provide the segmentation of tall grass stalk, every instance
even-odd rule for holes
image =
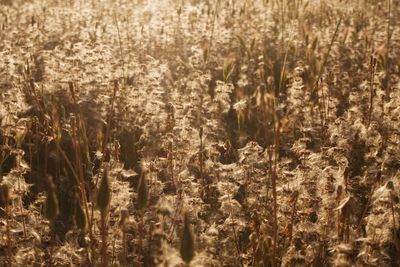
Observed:
[[[118,40],[119,46],[120,58],[122,67],[124,82],[125,84],[126,82],[127,77],[125,75],[125,64],[123,56],[122,43],[121,38],[120,31],[117,18],[115,14],[114,15],[114,22],[116,26],[117,30]]]
[[[8,185],[4,184],[0,186],[0,201],[2,197],[5,204],[4,211],[5,209],[6,221],[6,238],[7,244],[6,253],[8,264],[7,266],[12,267],[12,243],[10,225],[11,221],[11,217],[12,215],[10,209],[10,194]]]
[[[101,241],[102,241],[100,250],[101,260],[101,267],[108,267],[108,258],[107,251],[108,245],[107,241],[108,237],[107,221],[109,209],[109,206],[111,198],[111,189],[110,185],[108,171],[107,166],[104,171],[100,185],[98,190],[97,199],[97,206],[100,212],[101,218]]]
[[[276,266],[277,249],[278,235],[278,215],[277,192],[276,186],[277,180],[277,167],[279,155],[280,141],[280,123],[279,119],[275,122],[274,127],[274,150],[273,167],[271,181],[272,185],[273,201],[273,222],[274,220],[273,227],[273,265]]]
[[[114,81],[113,93],[110,102],[110,107],[107,115],[108,115],[106,131],[105,137],[104,137],[102,145],[102,155],[101,160],[99,165],[99,169],[102,167],[104,160],[108,142],[110,137],[111,127],[112,120],[114,115],[114,105],[118,88],[118,82]],[[89,232],[92,236],[94,223],[94,206],[92,203],[91,207],[90,218],[89,223],[90,221],[89,228]],[[94,244],[92,241],[92,264],[94,264],[95,257],[94,255],[95,253]],[[99,181],[99,175],[96,175],[95,185],[96,189]]]
[[[88,200],[86,196],[86,191],[84,177],[82,162],[81,142],[79,137],[78,132],[86,134],[86,129],[81,130],[77,127],[84,127],[83,117],[80,110],[75,113],[76,117],[72,119],[71,124],[72,132],[72,136],[75,154],[76,162],[76,168],[78,168],[78,173],[72,165],[65,153],[62,151],[62,155],[66,160],[67,164],[69,163],[71,170],[75,170],[73,172],[78,184],[80,190],[82,202],[85,212],[89,226],[89,235],[91,246],[91,260],[93,264],[95,260],[94,238],[93,235],[93,227],[92,229],[93,221],[93,217],[90,217],[89,214]],[[76,98],[74,85],[70,81],[69,86],[70,92],[74,105],[78,106],[77,100]],[[61,152],[61,148],[57,141],[58,148]],[[85,135],[83,138],[87,138]]]
[[[214,34],[215,28],[216,18],[217,20],[218,9],[220,5],[220,1],[222,0],[216,0],[215,5],[213,17],[211,26],[211,30],[209,39],[209,43],[205,53],[207,54],[204,56],[205,62],[205,64],[206,66],[209,60],[212,47]]]
[[[317,75],[317,79],[314,82],[313,87],[312,85],[312,90],[315,90],[318,96],[318,89],[318,88],[328,60],[333,44],[335,41],[338,35],[340,26],[343,18],[343,15],[341,15],[336,26],[335,31],[332,37],[327,50],[323,57],[323,61],[319,71]],[[325,119],[321,119],[323,124],[326,117],[326,115],[322,116],[326,110],[325,104],[326,105],[324,98],[324,94],[322,94],[323,99],[323,103],[321,104],[325,105],[322,108],[318,97],[317,98],[319,111],[321,116],[321,118],[325,118]]]
[[[370,90],[369,103],[369,110],[367,124],[367,128],[369,127],[371,120],[373,109],[373,102],[375,94],[374,87],[374,82],[376,65],[377,63],[376,58],[375,58],[372,56],[371,55],[370,62],[370,77],[369,86]]]
[[[391,32],[391,9],[392,7],[391,0],[388,0],[387,4],[388,4],[387,32],[387,44],[385,58],[385,62],[386,82],[385,87],[386,91],[388,91],[390,87],[390,60]]]

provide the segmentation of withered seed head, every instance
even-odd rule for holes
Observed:
[[[105,214],[108,208],[111,198],[111,192],[108,174],[108,170],[107,167],[104,171],[102,179],[100,185],[97,197],[97,205],[102,215]]]
[[[59,205],[56,193],[55,192],[55,187],[53,181],[53,177],[51,176],[47,176],[47,180],[48,186],[47,195],[44,210],[45,216],[50,222],[54,223],[55,220],[59,214]]]
[[[183,260],[186,264],[189,264],[192,260],[194,256],[194,249],[195,251],[194,244],[194,239],[193,234],[191,230],[188,213],[186,212],[184,216],[184,224],[183,235],[181,241],[180,253]]]
[[[51,222],[54,222],[57,217],[59,213],[59,206],[57,197],[53,189],[52,188],[48,190],[45,206],[45,215],[47,219]]]
[[[147,182],[144,174],[142,174],[139,181],[137,192],[138,192],[137,203],[138,209],[140,209],[142,211],[146,208],[148,199],[148,193]]]
[[[129,213],[127,209],[122,209],[120,215],[120,220],[118,224],[121,230],[124,231],[125,231],[126,226],[127,222],[128,220],[129,222]]]
[[[81,232],[85,232],[86,230],[87,225],[86,218],[84,211],[80,202],[81,201],[77,201],[76,205],[75,216],[75,223],[77,227]]]
[[[199,136],[201,140],[203,136],[203,127],[200,127],[199,132]]]
[[[0,187],[0,207],[5,208],[9,202],[10,197],[9,194],[9,188],[7,184],[1,184]]]

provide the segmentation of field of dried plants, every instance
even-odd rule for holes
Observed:
[[[341,266],[400,266],[400,0],[125,0],[0,0],[0,266]]]

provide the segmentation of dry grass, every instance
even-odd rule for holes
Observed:
[[[0,266],[349,266],[396,266],[400,264],[399,164],[400,146],[400,51],[399,2],[394,0],[363,1],[269,0],[244,1],[222,0],[188,0],[16,1],[0,1],[0,165]]]

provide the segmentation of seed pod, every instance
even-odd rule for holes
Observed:
[[[5,208],[9,202],[10,197],[9,194],[9,189],[7,184],[1,184],[0,187],[0,206],[1,208]]]
[[[147,182],[144,174],[142,174],[140,178],[137,191],[138,193],[137,201],[137,205],[138,209],[142,210],[142,211],[146,208],[148,199],[148,191]]]
[[[59,213],[59,206],[57,197],[53,189],[50,189],[47,194],[47,196],[45,204],[45,216],[50,222],[54,222],[57,217]]]
[[[111,193],[108,175],[108,171],[109,170],[105,169],[103,175],[100,185],[97,197],[97,205],[101,213],[103,214],[107,211],[111,198]]]
[[[180,253],[181,255],[182,260],[187,264],[189,264],[192,260],[194,256],[194,239],[193,234],[191,230],[190,224],[188,216],[188,215],[187,211],[184,216],[184,224],[183,235],[181,241]]]
[[[80,231],[84,233],[86,230],[87,225],[86,218],[84,211],[80,202],[81,201],[77,201],[76,205],[75,216],[75,224]]]

